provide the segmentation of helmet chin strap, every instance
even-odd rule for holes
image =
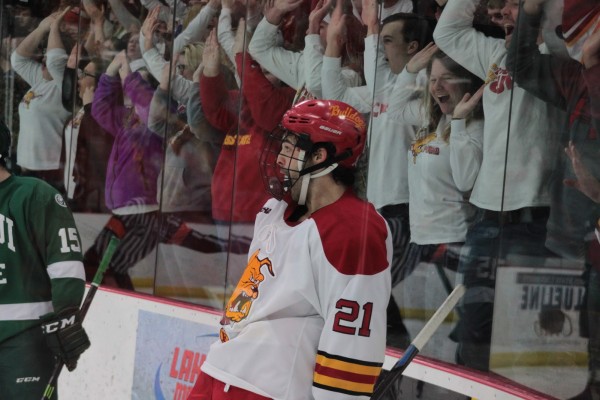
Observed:
[[[338,165],[337,163],[333,163],[320,172],[312,174],[306,174],[301,176],[301,184],[300,193],[298,201],[298,205],[305,205],[308,191],[309,184],[311,179],[317,178],[328,174],[332,172]]]

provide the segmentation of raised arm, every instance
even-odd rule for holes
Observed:
[[[265,16],[258,25],[249,45],[249,52],[256,61],[274,75],[291,87],[297,90],[304,85],[304,64],[302,53],[298,53],[287,50],[277,44],[278,26],[286,12],[290,11],[296,8],[301,4],[302,0],[268,0],[265,5],[264,14]]]
[[[126,57],[124,50],[116,55],[104,74],[100,78],[97,89],[94,94],[94,99],[92,103],[92,116],[101,127],[113,136],[117,136],[123,125],[124,118],[128,111],[125,108],[123,102],[123,93],[119,74],[119,70]]]
[[[50,29],[48,39],[47,50],[58,49],[66,50],[65,48],[60,35],[60,25],[66,13],[70,11],[72,7],[67,7],[57,13],[56,13],[54,18],[50,25]]]
[[[484,84],[473,94],[466,93],[463,98],[455,107],[451,122],[450,149],[450,163],[453,179],[457,188],[463,192],[468,192],[472,189],[479,172],[483,156],[483,120],[476,120],[468,121],[468,117],[479,103],[483,94]]]
[[[505,44],[504,40],[487,37],[483,33],[476,31],[473,27],[474,14],[479,0],[448,0],[433,34],[435,43],[451,58],[480,78],[485,80],[488,68],[492,64],[494,53],[503,51]]]
[[[220,54],[218,42],[214,28],[210,33],[206,41],[203,56],[203,67],[202,74],[200,78],[200,94],[202,106],[206,118],[210,124],[225,134],[231,129],[237,125],[239,104],[240,96],[230,96],[226,88],[225,82],[220,71]]]
[[[169,82],[172,77],[172,72],[173,68],[168,64],[163,69],[159,86],[154,92],[150,103],[148,119],[147,125],[149,130],[163,137],[165,134],[165,129],[168,123],[169,110],[167,106],[168,102],[168,98]]]
[[[402,123],[417,126],[423,126],[425,121],[425,113],[423,107],[423,103],[421,99],[414,100],[415,90],[418,73],[426,67],[434,53],[437,51],[437,46],[432,43],[430,43],[420,51],[409,61],[396,80],[392,93],[390,94],[387,115],[391,118]]]
[[[31,86],[43,79],[42,71],[42,67],[40,63],[33,60],[33,56],[36,55],[38,47],[50,31],[51,24],[59,13],[53,13],[42,20],[38,26],[22,40],[11,56],[11,64],[16,73],[22,78]]]
[[[173,53],[179,53],[189,43],[202,41],[205,37],[212,19],[219,13],[220,0],[209,0],[208,2],[196,16],[180,34],[175,38],[173,48]]]
[[[564,184],[578,190],[596,203],[600,203],[600,181],[595,177],[593,175],[589,168],[585,165],[579,152],[573,143],[569,142],[568,146],[564,149],[570,160],[576,179],[565,179]]]
[[[378,9],[376,0],[363,0],[362,16],[363,22],[367,27],[367,35],[365,39],[365,48],[363,60],[364,64],[364,72],[366,84],[373,93],[378,94],[391,88],[396,80],[398,73],[393,73],[384,50],[384,42],[389,39],[385,36],[379,36],[379,30]]]
[[[104,33],[105,15],[105,4],[98,6],[91,0],[83,0],[83,5],[86,12],[91,20],[91,30],[88,35],[88,39],[86,41],[86,49],[88,53],[100,57],[102,56],[102,52],[105,50],[104,45],[105,37]]]
[[[160,11],[160,6],[157,6],[151,10],[142,24],[140,38],[140,49],[142,53],[142,56],[150,72],[154,78],[160,81],[160,79],[164,66],[168,64],[164,58],[155,47],[152,39],[162,23],[158,18]]]
[[[222,0],[221,5],[221,12],[219,16],[217,32],[218,34],[218,40],[220,45],[232,63],[235,65],[235,53],[233,49],[235,39],[232,29],[232,20],[231,16],[234,0]]]
[[[507,60],[507,65],[515,82],[521,87],[535,96],[564,110],[568,107],[569,98],[572,94],[568,92],[575,87],[570,83],[581,74],[582,66],[576,61],[571,59],[567,60],[550,55],[540,53],[537,42],[541,27],[543,1],[534,1],[528,0],[522,8],[517,28],[518,32],[510,43]]]
[[[367,113],[371,111],[372,105],[372,96],[366,86],[358,87],[348,87],[342,78],[341,57],[344,46],[344,40],[345,36],[347,15],[342,15],[341,0],[336,7],[331,17],[327,32],[327,45],[322,63],[321,79],[322,85],[322,98],[342,101],[352,106],[362,113]]]
[[[243,53],[236,54],[236,62],[239,68],[243,68],[244,73],[243,78],[242,92],[246,101],[245,103],[250,110],[254,122],[261,128],[267,131],[270,131],[277,127],[284,113],[291,107],[295,91],[287,87],[275,87],[265,76],[261,70],[260,66],[253,60],[249,54],[244,57]]]
[[[120,24],[128,31],[139,31],[141,27],[141,23],[137,17],[131,14],[123,4],[122,0],[108,0],[111,7]]]
[[[321,23],[331,8],[332,0],[320,0],[315,7],[309,14],[309,24],[305,38],[305,45],[303,53],[304,73],[304,80],[305,89],[317,98],[326,98],[322,93],[322,67],[324,50],[321,42],[320,31]]]
[[[46,63],[48,71],[52,77],[55,84],[59,86],[62,90],[62,85],[63,77],[67,61],[68,58],[62,41],[60,35],[60,25],[66,13],[70,11],[71,7],[66,7],[65,9],[59,12],[51,23],[46,56],[47,58]]]

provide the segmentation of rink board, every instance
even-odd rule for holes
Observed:
[[[77,369],[71,373],[64,371],[59,380],[59,393],[61,400],[90,399],[137,399],[142,400],[185,399],[193,384],[210,345],[217,338],[220,313],[216,310],[141,294],[101,288],[91,306],[84,323],[92,342],[92,347],[81,357]],[[422,357],[418,357],[404,373],[408,376],[461,393],[481,399],[537,399],[548,398],[513,383],[499,376],[495,378],[449,364]],[[389,368],[397,361],[402,353],[388,350],[384,367]]]

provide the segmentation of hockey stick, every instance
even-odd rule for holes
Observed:
[[[375,390],[370,400],[382,400],[384,396],[396,381],[403,373],[413,359],[417,355],[453,308],[464,294],[465,290],[464,285],[459,284],[449,295],[421,330],[409,346],[405,351],[402,357],[393,367],[386,376],[375,389]]]
[[[112,236],[102,258],[99,267],[94,276],[87,294],[80,308],[80,315],[82,322],[89,308],[98,288],[102,281],[105,272],[115,251],[119,241],[118,237]],[[57,381],[64,364],[61,360],[57,360],[54,367],[52,374],[46,387],[43,394],[42,400],[50,400],[56,387]]]

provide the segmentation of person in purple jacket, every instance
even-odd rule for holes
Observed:
[[[117,54],[99,81],[92,104],[92,115],[101,127],[115,138],[107,167],[105,190],[105,203],[113,214],[84,256],[87,281],[92,279],[111,235],[119,237],[121,241],[113,257],[106,275],[106,284],[126,289],[135,289],[127,271],[153,250],[159,242],[175,244],[208,252],[222,251],[224,245],[213,238],[194,231],[181,220],[160,213],[157,201],[157,181],[161,167],[163,138],[149,130],[147,126],[150,105],[155,89],[144,77],[145,71],[131,73],[125,51]]]

